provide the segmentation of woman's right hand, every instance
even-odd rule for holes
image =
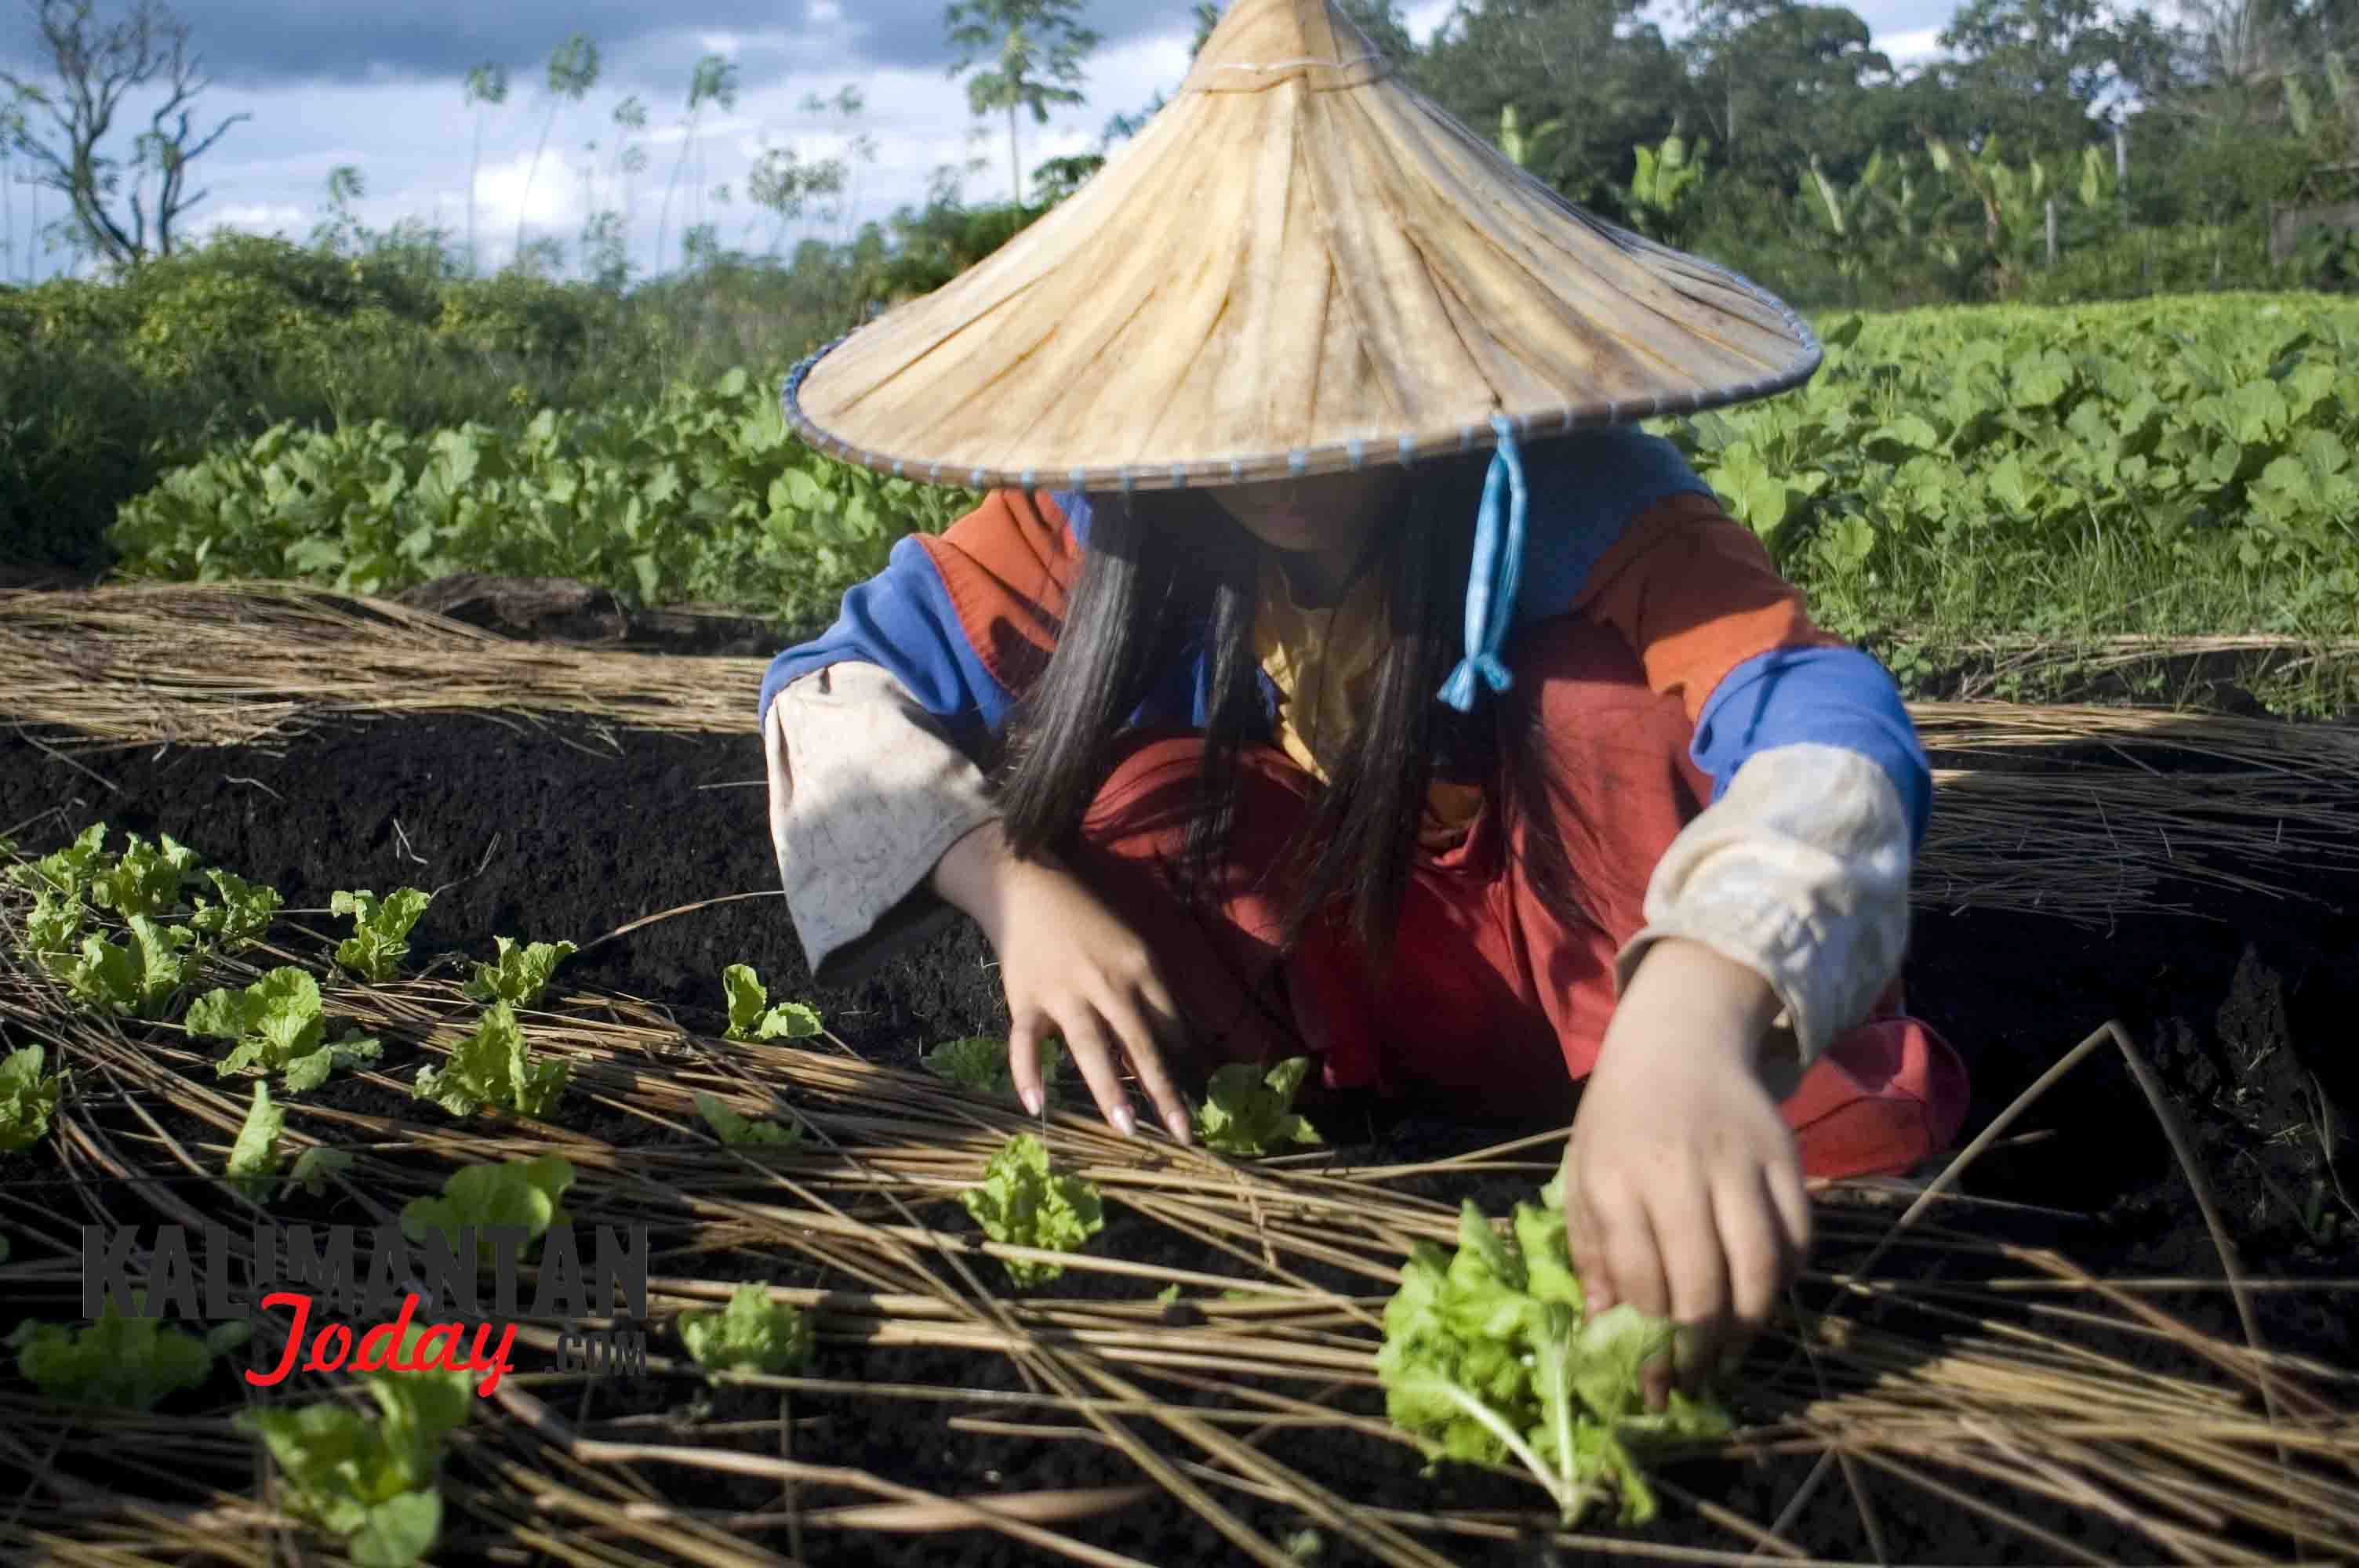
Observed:
[[[1047,1037],[1060,1036],[1107,1121],[1126,1137],[1136,1125],[1120,1075],[1120,1062],[1126,1058],[1175,1141],[1190,1142],[1190,1117],[1164,1061],[1164,1048],[1185,1049],[1186,1025],[1147,945],[1089,888],[1052,858],[1027,861],[1014,855],[995,820],[970,832],[944,854],[932,877],[936,892],[979,922],[996,954],[1012,1021],[1009,1046],[1011,1077],[1027,1109],[1037,1116],[1044,1104],[1038,1050]]]

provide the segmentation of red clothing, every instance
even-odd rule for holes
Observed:
[[[1571,614],[1530,626],[1509,651],[1518,681],[1537,685],[1546,773],[1566,794],[1557,822],[1588,919],[1566,923],[1545,907],[1521,871],[1525,823],[1510,817],[1494,789],[1463,843],[1418,859],[1405,899],[1391,971],[1380,989],[1341,927],[1314,927],[1282,962],[1274,940],[1292,897],[1275,871],[1316,785],[1292,761],[1266,747],[1244,755],[1228,869],[1203,905],[1183,900],[1176,875],[1195,802],[1201,736],[1169,729],[1135,733],[1084,820],[1076,860],[1082,873],[1147,940],[1207,1049],[1223,1060],[1266,1060],[1313,1051],[1330,1085],[1411,1093],[1475,1116],[1564,1114],[1594,1060],[1614,1003],[1614,956],[1645,924],[1642,908],[1650,871],[1711,792],[1689,754],[1694,730],[1680,680],[1649,671],[1614,627]],[[1896,1173],[1940,1152],[1954,1138],[1968,1108],[1965,1073],[1954,1052],[1921,1022],[1900,1016],[1897,983],[1872,1020],[1839,1037],[1783,1106],[1810,1176]]]

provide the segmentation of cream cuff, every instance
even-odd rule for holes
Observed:
[[[773,841],[790,913],[815,980],[832,985],[853,979],[895,954],[938,933],[956,913],[931,892],[931,873],[943,854],[968,833],[998,816],[982,773],[897,679],[878,665],[838,663],[791,682],[777,694],[764,722]]]
[[[1647,925],[1623,947],[1617,961],[1617,986],[1625,987],[1647,949],[1664,937],[1688,937],[1753,968],[1769,981],[1784,1009],[1776,1025],[1791,1054],[1784,1066],[1795,1073],[1816,1059],[1836,1035],[1860,1022],[1898,972],[1908,939],[1911,839],[1899,792],[1876,762],[1847,749],[1810,742],[1767,749],[1743,763],[1725,795],[1690,823],[1668,849],[1653,874],[1643,906]]]

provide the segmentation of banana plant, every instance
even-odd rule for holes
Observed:
[[[1658,239],[1673,238],[1700,196],[1711,142],[1699,139],[1691,153],[1676,127],[1657,148],[1636,147],[1636,169],[1625,195],[1627,209],[1645,233]]]
[[[1497,144],[1504,154],[1519,168],[1545,178],[1568,130],[1567,122],[1561,117],[1546,122],[1527,134],[1521,129],[1519,112],[1512,103],[1503,107]]]

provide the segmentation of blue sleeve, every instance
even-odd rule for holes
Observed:
[[[764,722],[776,693],[796,678],[839,662],[863,662],[881,666],[896,676],[928,711],[944,721],[962,743],[973,742],[984,731],[997,728],[1013,697],[987,670],[966,635],[940,572],[920,539],[910,535],[893,546],[886,570],[845,593],[836,622],[819,637],[779,653],[771,662],[762,687],[757,717]]]
[[[1930,816],[1932,790],[1929,762],[1894,680],[1876,660],[1855,649],[1821,647],[1772,651],[1741,663],[1719,684],[1701,711],[1690,752],[1694,760],[1714,781],[1714,800],[1725,792],[1739,767],[1755,753],[1786,744],[1816,743],[1846,748],[1867,757],[1884,770],[1898,792],[1910,828],[1912,849],[1921,847]]]
[[[1713,495],[1670,441],[1632,426],[1578,432],[1535,445],[1524,454],[1530,510],[1517,609],[1517,623],[1527,623],[1561,613],[1577,600],[1595,568],[1632,523],[1658,503],[1681,492]]]

